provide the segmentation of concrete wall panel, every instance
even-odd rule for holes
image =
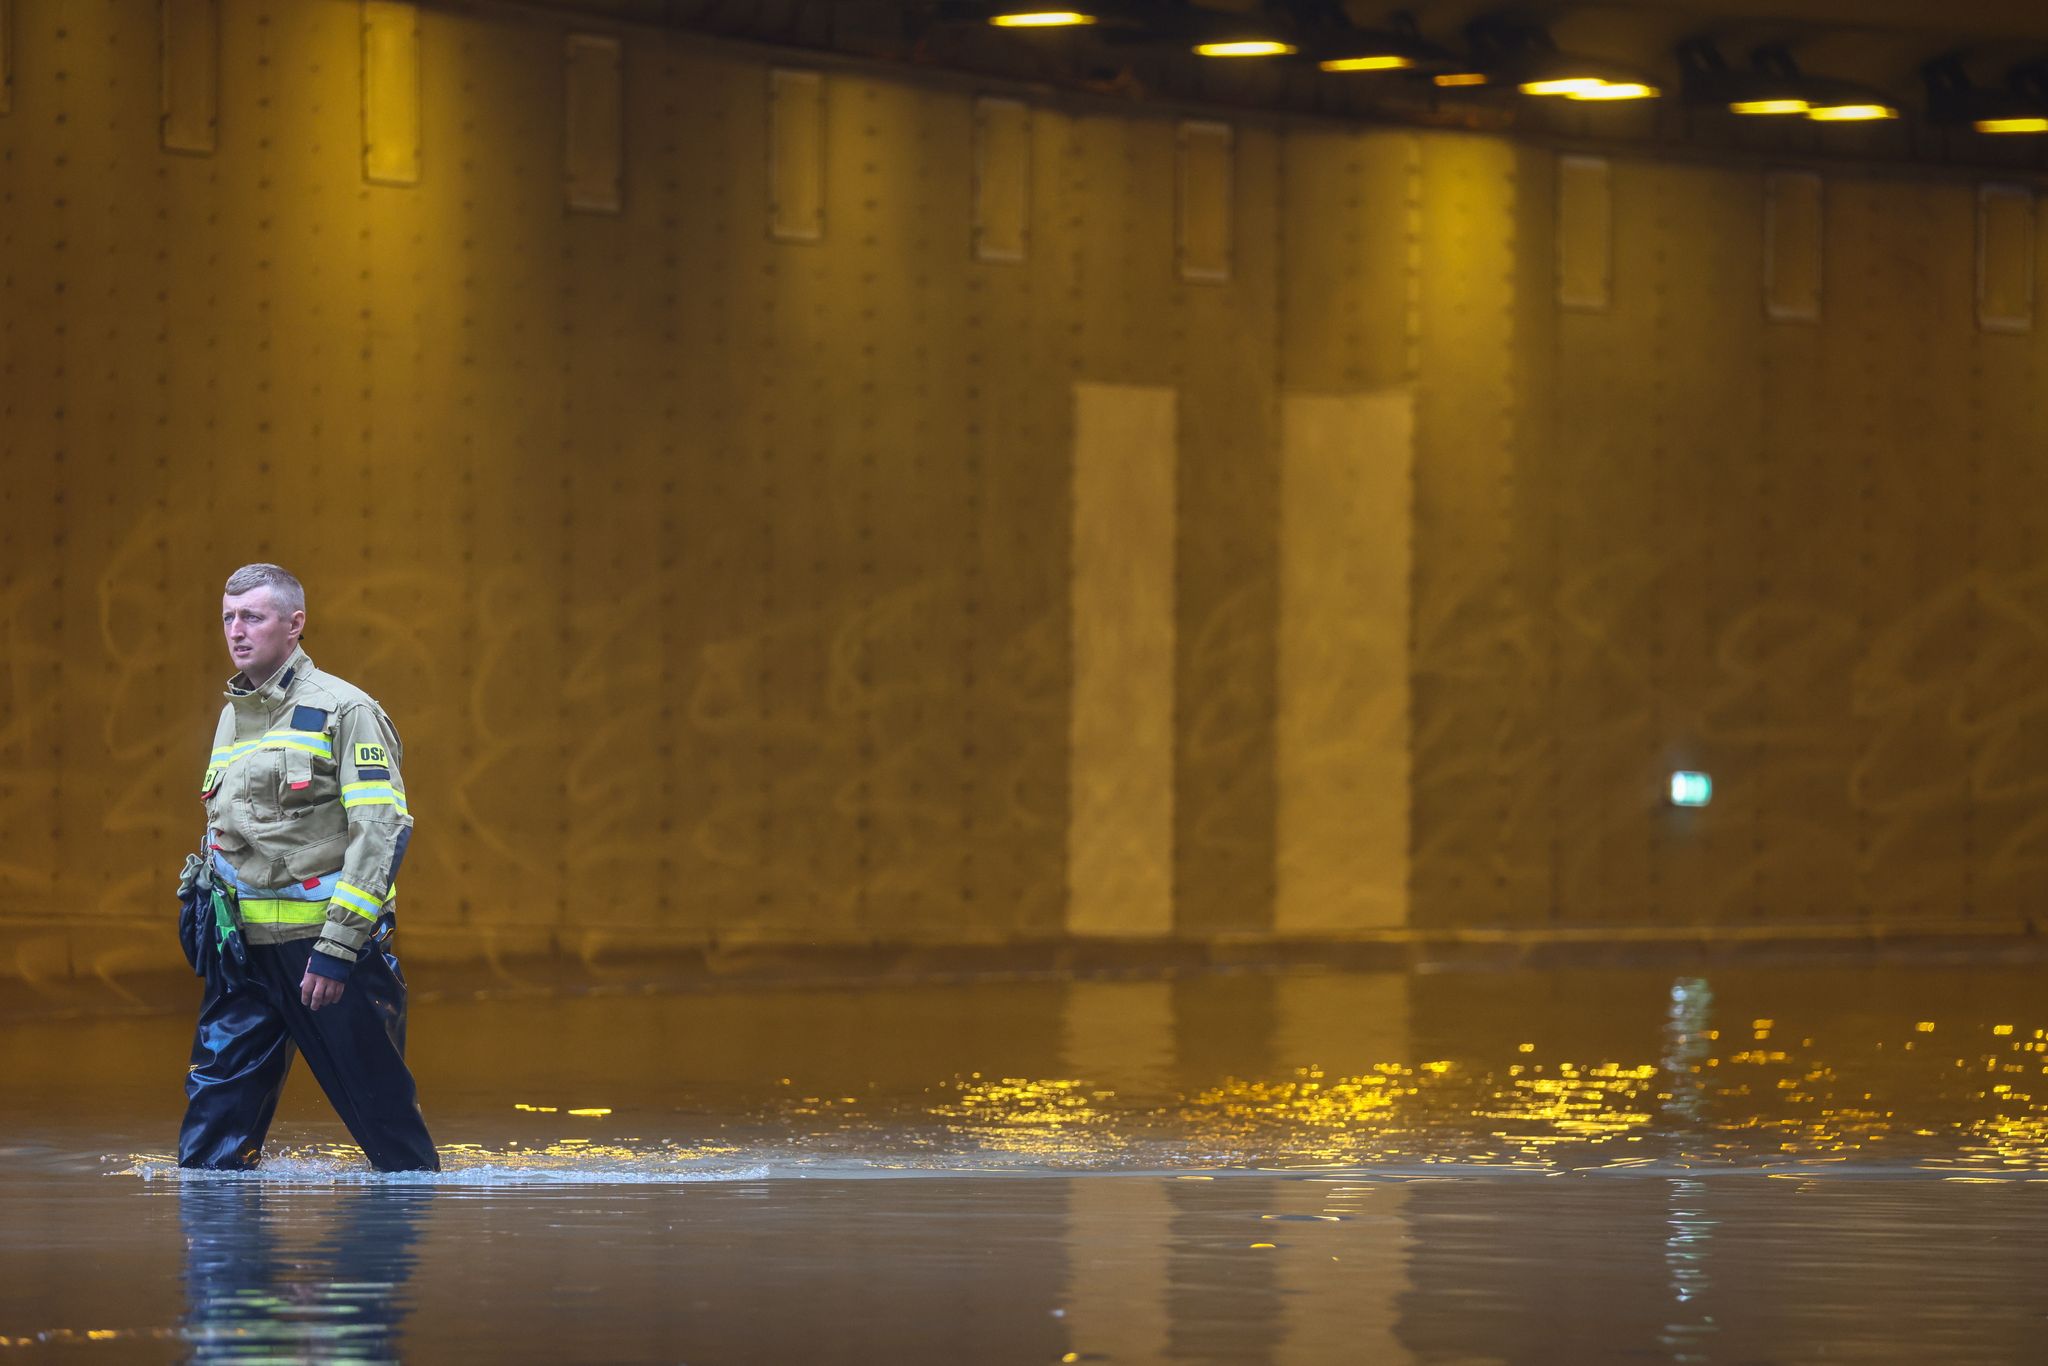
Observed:
[[[1073,690],[1070,718],[1069,930],[1079,934],[1125,937],[1161,936],[1173,929],[1176,771],[1174,746],[1176,601],[1174,525],[1176,436],[1178,417],[1170,390],[1090,384],[1076,387],[1072,588]]]
[[[1396,391],[1369,396],[1285,395],[1282,401],[1281,546],[1276,740],[1276,887],[1273,928],[1285,933],[1335,933],[1402,926],[1408,921],[1410,700],[1407,657],[1413,422],[1410,395]]]

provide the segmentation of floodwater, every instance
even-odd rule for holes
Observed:
[[[1351,1362],[2027,1362],[2048,1360],[2048,1013],[2039,967],[1836,966],[1396,974],[1235,973],[1162,980],[1029,981],[415,1000],[413,1058],[447,1170],[435,1176],[369,1173],[303,1071],[294,1077],[262,1172],[234,1177],[179,1173],[171,1163],[188,1020],[168,1017],[45,1020],[0,1027],[0,1361]]]

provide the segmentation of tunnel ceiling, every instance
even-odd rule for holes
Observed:
[[[1348,0],[1342,7],[1355,23],[1367,25],[1383,22],[1400,9],[1415,15],[1425,29],[1454,29],[1480,14],[1503,13],[1550,19],[1572,15],[1669,16],[1690,25],[1784,25],[1896,31],[1928,36],[1937,41],[2028,38],[2048,43],[2048,7],[2037,0],[1778,0],[1617,0],[1539,5],[1484,3],[1479,0],[1420,0],[1416,3],[1377,5]],[[553,0],[550,4],[528,0],[518,7],[580,12],[629,22],[736,31],[806,31],[839,23],[851,28],[912,24],[941,8],[930,0]],[[1254,0],[1206,0],[1204,8],[1245,13],[1262,7]]]
[[[996,30],[981,20],[985,5],[925,0],[449,0],[449,8],[567,18],[601,27],[661,30],[791,52],[792,58],[877,65],[942,79],[1027,86],[1113,102],[1515,132],[1526,136],[1711,156],[1828,158],[2048,170],[2048,136],[1987,137],[1930,86],[1929,64],[1941,64],[1949,91],[1963,90],[1968,101],[2012,99],[2024,88],[2048,119],[2048,2],[2025,0],[1611,0],[1605,3],[1504,4],[1475,0],[1421,0],[1406,7],[1318,0],[1116,0],[1125,24],[1025,33]],[[1217,61],[1194,56],[1174,32],[1175,24],[1212,14],[1270,18],[1304,31],[1332,20],[1379,32],[1409,20],[1417,36],[1461,58],[1485,52],[1486,30],[1643,73],[1663,97],[1626,108],[1530,99],[1507,89],[1445,91],[1411,74],[1332,75],[1306,60]],[[1688,88],[1679,47],[1702,42],[1730,68],[1747,71],[1760,53],[1775,53],[1805,76],[1850,83],[1879,93],[1900,115],[1878,127],[1820,127],[1804,121],[1737,119]]]

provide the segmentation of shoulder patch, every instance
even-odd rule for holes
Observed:
[[[388,767],[390,760],[386,746],[380,743],[370,743],[364,742],[353,745],[353,762],[357,768],[368,766],[379,766]]]
[[[293,711],[290,725],[293,730],[305,732],[317,732],[325,730],[329,713],[322,709],[298,704]]]
[[[377,780],[388,781],[390,777],[389,767],[358,764],[356,771],[356,776],[359,781]]]
[[[211,766],[205,772],[200,790],[202,796],[211,795],[217,787],[221,779],[223,769],[219,766]]]

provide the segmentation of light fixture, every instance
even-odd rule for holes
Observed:
[[[1611,79],[1607,76],[1584,73],[1581,67],[1581,74],[1558,76],[1544,76],[1520,82],[1517,87],[1523,94],[1541,97],[1561,97],[1577,101],[1633,100],[1655,98],[1661,93],[1658,88],[1644,81],[1629,79]]]
[[[1127,0],[1074,0],[1070,4],[1032,3],[1028,0],[937,0],[933,17],[940,22],[986,26],[1020,34],[1097,26],[1129,25],[1134,15]]]
[[[1854,100],[1835,104],[1815,105],[1807,111],[1805,117],[1816,122],[1864,122],[1896,119],[1901,115],[1897,107],[1882,102]]]
[[[1625,101],[1657,98],[1662,91],[1641,73],[1600,59],[1559,52],[1547,32],[1539,26],[1494,16],[1473,21],[1465,30],[1476,60],[1466,69],[1452,69],[1435,78],[1440,86],[1495,84],[1508,85],[1528,96],[1565,98],[1577,101]]]
[[[1567,92],[1568,99],[1584,101],[1633,100],[1655,98],[1661,93],[1656,87],[1640,82],[1618,82],[1603,81],[1588,88]]]
[[[1736,114],[1750,116],[1786,116],[1807,114],[1812,107],[1807,99],[1792,97],[1771,98],[1729,101],[1727,108]]]
[[[1694,37],[1683,41],[1675,48],[1681,71],[1683,96],[1689,104],[1721,107],[1739,115],[1757,117],[1793,117],[1806,115],[1812,108],[1811,91],[1803,88],[1800,74],[1785,48],[1770,45],[1758,47],[1751,52],[1751,65],[1744,69],[1731,69],[1711,39]]]
[[[1256,13],[1235,14],[1209,10],[1182,0],[1168,11],[1177,17],[1187,45],[1199,56],[1216,59],[1258,59],[1290,56],[1300,50],[1299,36],[1291,19]]]
[[[1455,60],[1446,50],[1422,38],[1410,13],[1396,13],[1385,29],[1365,29],[1350,23],[1341,4],[1306,11],[1308,17],[1303,22],[1307,44],[1321,71],[1335,73],[1407,71],[1420,72],[1450,72],[1457,69]]]
[[[1368,54],[1359,56],[1321,59],[1317,63],[1320,70],[1333,73],[1401,70],[1412,69],[1416,64],[1412,58],[1396,54]]]
[[[1251,58],[1290,55],[1299,50],[1295,46],[1282,40],[1267,38],[1249,38],[1199,42],[1192,49],[1198,55],[1214,58]]]
[[[1521,93],[1534,96],[1578,96],[1597,89],[1606,84],[1600,77],[1576,75],[1524,81],[1517,86]]]
[[[989,16],[988,23],[996,27],[1021,29],[1086,26],[1098,23],[1098,16],[1088,11],[1078,10],[1024,9],[1001,9]]]
[[[1939,125],[1967,125],[1976,133],[1997,136],[2048,134],[2048,62],[2032,62],[2012,68],[2002,88],[1982,89],[1972,84],[1959,58],[1951,55],[1927,64],[1922,70],[1928,86],[1930,120]]]
[[[1676,50],[1682,72],[1684,97],[1690,104],[1720,107],[1744,117],[1799,117],[1824,122],[1857,122],[1898,118],[1900,108],[1881,92],[1845,81],[1805,74],[1782,45],[1763,45],[1752,51],[1748,68],[1730,68],[1711,39],[1693,38],[1681,42]]]

